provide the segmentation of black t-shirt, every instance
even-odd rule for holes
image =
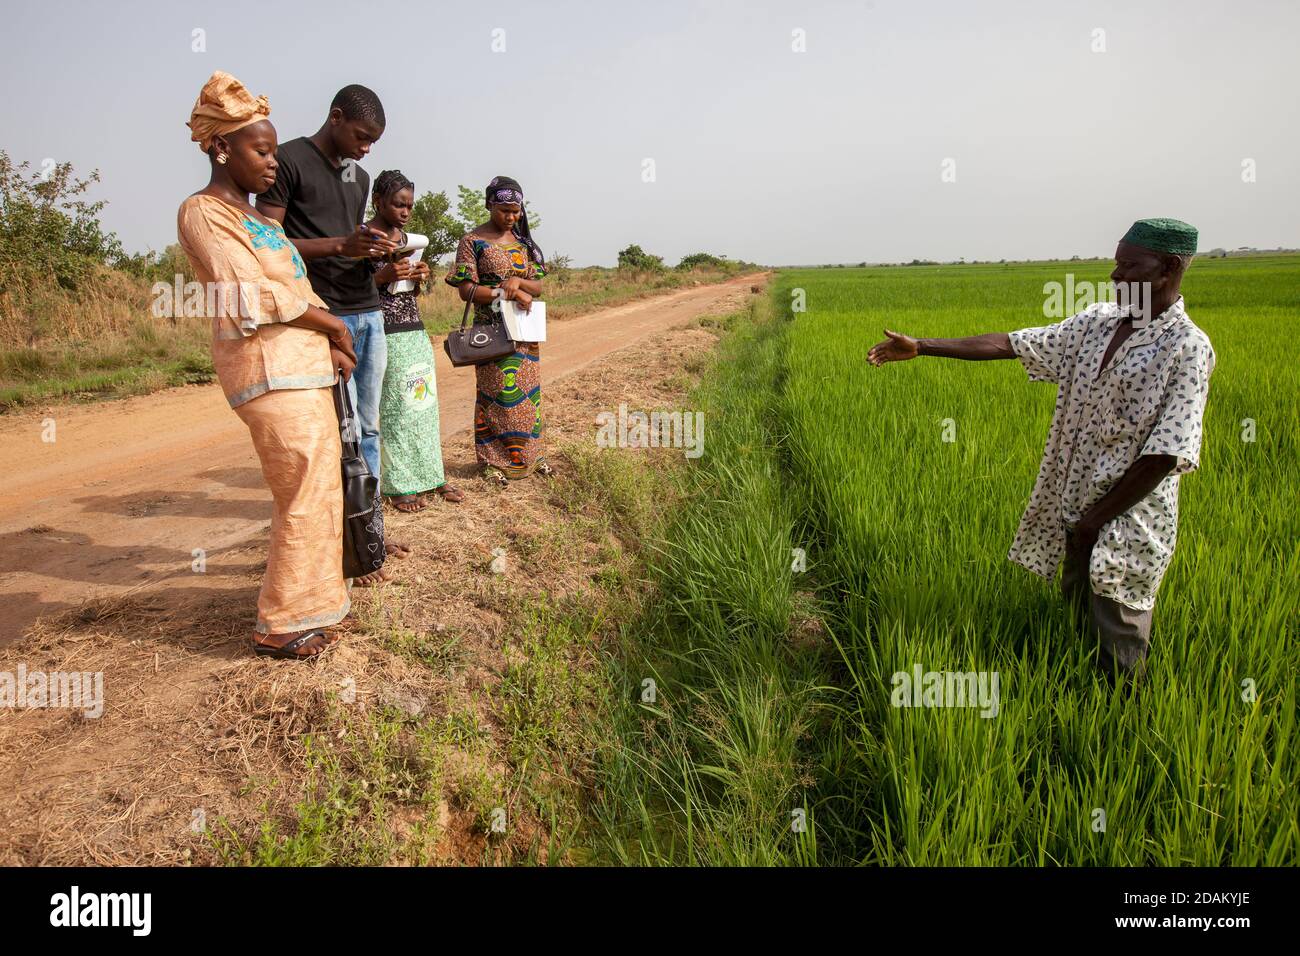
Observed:
[[[369,193],[369,176],[359,165],[348,161],[336,168],[306,136],[279,145],[276,155],[278,166],[276,183],[258,199],[285,209],[283,226],[288,237],[312,239],[343,236],[353,232],[363,219]],[[337,256],[305,260],[312,288],[327,304],[333,314],[349,314],[378,310],[380,303],[372,272],[365,260]]]

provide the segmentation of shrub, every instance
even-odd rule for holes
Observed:
[[[50,276],[64,289],[75,290],[93,274],[96,266],[116,266],[129,260],[115,234],[103,230],[98,217],[105,201],[89,202],[79,197],[100,178],[96,170],[84,179],[76,177],[70,163],[57,164],[40,172],[30,170],[30,163],[14,164],[7,153],[0,149],[0,292],[18,292],[33,284],[46,282]]]
[[[702,252],[683,257],[676,268],[680,270],[688,270],[697,268],[726,269],[730,265],[725,258]]]
[[[647,253],[638,245],[633,244],[618,253],[618,268],[645,271],[661,271],[664,267],[662,257]]]

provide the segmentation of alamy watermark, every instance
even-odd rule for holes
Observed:
[[[81,891],[78,885],[73,885],[67,893],[55,893],[50,899],[50,925],[57,928],[94,927],[117,927],[130,928],[134,936],[149,936],[151,931],[152,894],[147,892],[98,893]]]
[[[682,448],[686,458],[695,459],[703,455],[704,431],[704,415],[702,411],[691,412],[675,411],[629,412],[626,403],[620,403],[618,412],[602,411],[596,415],[596,445],[601,448]]]
[[[892,674],[891,705],[897,708],[911,707],[944,708],[979,708],[981,718],[995,718],[999,711],[999,672],[959,672],[927,671],[917,662],[911,672],[901,671]]]
[[[253,281],[217,281],[202,283],[195,281],[186,282],[183,275],[177,273],[172,283],[157,281],[151,288],[152,301],[151,313],[154,318],[202,318],[223,317],[249,319],[262,314],[262,283]]]
[[[103,713],[103,672],[28,671],[25,664],[19,663],[16,672],[0,671],[0,707],[19,709],[54,708],[81,709],[85,718],[99,718]]]
[[[1140,319],[1150,319],[1151,288],[1149,282],[1118,283],[1108,280],[1101,282],[1082,280],[1077,281],[1072,273],[1066,273],[1065,282],[1050,281],[1043,285],[1044,298],[1043,317],[1060,319],[1075,315],[1100,302],[1113,302],[1134,317]]]

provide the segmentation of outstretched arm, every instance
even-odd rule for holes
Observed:
[[[922,355],[976,361],[1000,359],[1011,359],[1016,357],[1007,333],[991,333],[961,338],[927,338],[917,339],[885,329],[887,338],[870,349],[867,358],[874,366],[880,366],[888,362],[908,360]]]

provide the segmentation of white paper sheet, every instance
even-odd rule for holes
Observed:
[[[413,253],[406,259],[412,266],[422,260],[424,250],[428,245],[429,241],[427,237],[417,233],[407,233],[407,243],[397,251],[399,256],[407,252]],[[416,283],[409,278],[388,284],[388,290],[391,295],[415,290]]]
[[[545,301],[535,299],[531,304],[530,311],[526,312],[516,306],[514,302],[509,300],[501,300],[501,312],[508,332],[513,340],[517,342],[537,343],[546,341]]]

